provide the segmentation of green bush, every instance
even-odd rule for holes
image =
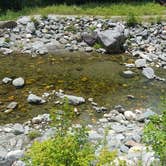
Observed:
[[[28,133],[28,135],[29,139],[33,140],[34,139],[42,135],[41,134],[38,130],[37,130],[35,130]]]
[[[33,166],[88,166],[94,159],[94,150],[92,146],[89,142],[84,140],[86,140],[85,136],[83,141],[80,141],[80,137],[77,136],[82,132],[80,128],[80,132],[76,132],[78,133],[73,135],[71,134],[67,134],[64,136],[58,135],[53,139],[48,140],[41,143],[37,142],[34,143],[27,154],[27,164]],[[28,162],[29,157],[31,160],[31,162]]]
[[[150,122],[145,126],[143,139],[145,143],[152,146],[153,149],[160,158],[160,159],[162,166],[166,165],[166,111],[163,111],[162,115],[157,115],[153,116],[150,118]]]
[[[139,22],[137,17],[132,13],[130,13],[127,17],[126,21],[127,25],[127,26],[132,27],[136,26]]]

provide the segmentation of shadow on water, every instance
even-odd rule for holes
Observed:
[[[23,122],[35,116],[49,111],[51,108],[56,107],[54,101],[59,100],[56,97],[52,98],[45,105],[31,105],[27,103],[27,97],[30,91],[40,96],[45,92],[50,92],[53,90],[59,91],[57,90],[61,89],[65,90],[65,93],[75,95],[82,96],[86,98],[92,97],[99,105],[107,107],[111,109],[116,105],[120,104],[125,106],[125,108],[132,109],[148,107],[152,107],[157,111],[163,108],[160,98],[166,96],[166,87],[164,83],[156,81],[150,81],[143,77],[138,69],[131,69],[137,74],[132,78],[125,78],[121,76],[122,71],[127,69],[121,64],[126,63],[131,63],[135,61],[126,55],[110,56],[106,56],[97,54],[93,55],[80,53],[75,54],[71,54],[64,54],[41,56],[33,58],[27,55],[0,56],[0,81],[5,77],[17,78],[21,76],[26,80],[26,84],[22,89],[17,89],[11,85],[0,84],[0,102],[3,102],[0,106],[0,124],[3,124],[13,122]],[[81,119],[85,121],[89,121],[99,116],[95,114],[88,102],[78,108],[82,111]],[[15,101],[19,103],[19,107],[8,115],[3,112],[11,101]],[[158,70],[158,74],[166,78],[166,72]],[[129,100],[126,95],[131,95],[135,96],[135,100]]]

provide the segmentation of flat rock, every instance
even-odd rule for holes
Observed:
[[[135,62],[135,66],[138,68],[146,67],[147,66],[146,61],[146,59],[137,59]]]
[[[13,109],[17,108],[18,104],[17,102],[11,102],[7,107],[7,109]]]
[[[2,81],[4,84],[8,84],[12,82],[12,79],[8,77],[4,77]]]
[[[142,74],[147,78],[150,79],[154,79],[155,78],[155,74],[153,69],[150,67],[145,67],[147,68],[143,68]]]

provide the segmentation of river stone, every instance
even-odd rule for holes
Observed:
[[[70,104],[74,105],[78,105],[84,103],[85,103],[85,99],[82,97],[75,96],[71,95],[64,95],[60,97],[63,98],[67,98],[68,99]]]
[[[3,78],[2,82],[5,84],[11,83],[12,81],[12,79],[8,77],[4,77],[6,78]]]
[[[13,109],[17,108],[18,104],[17,102],[11,102],[7,107],[7,109]]]
[[[135,62],[135,66],[138,68],[146,67],[147,66],[146,61],[146,59],[137,59]]]
[[[26,32],[32,34],[30,33],[34,33],[36,29],[35,30],[35,26],[33,22],[28,22],[26,28]]]
[[[17,20],[17,24],[18,23],[25,25],[29,22],[31,21],[29,16],[24,16],[20,18]]]
[[[8,152],[6,156],[7,160],[12,161],[14,161],[18,159],[23,157],[24,151],[22,150],[16,150]]]
[[[147,68],[143,68],[142,74],[147,78],[149,79],[153,79],[155,77],[154,70],[150,67],[145,67]]]
[[[125,78],[130,78],[134,77],[135,73],[133,71],[129,70],[125,71],[123,71],[122,76]]]
[[[25,83],[24,79],[21,77],[17,78],[12,81],[13,86],[15,86],[17,88],[23,87]]]
[[[90,46],[93,46],[97,40],[97,34],[98,33],[94,32],[90,34],[86,33],[83,33],[82,36],[83,40]]]
[[[22,125],[18,123],[17,123],[15,124],[14,124],[12,128],[15,135],[19,135],[24,133],[24,129]]]
[[[147,109],[147,111],[141,114],[137,119],[139,122],[143,122],[147,119],[149,119],[149,117],[155,115],[155,113],[149,109]]]
[[[107,30],[100,32],[98,32],[98,38],[101,43],[106,49],[107,52],[110,53],[120,53],[124,51],[123,45],[126,39],[125,35],[124,34],[124,28],[122,26],[119,26],[115,27],[115,28],[111,30]]]
[[[130,121],[131,120],[135,120],[136,119],[136,115],[132,112],[130,111],[125,111],[124,114],[125,118]]]
[[[46,102],[45,100],[38,96],[34,94],[30,94],[27,99],[28,102],[32,104],[42,104]]]

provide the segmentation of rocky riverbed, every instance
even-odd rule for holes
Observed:
[[[97,18],[93,17],[59,17],[52,14],[47,17],[37,16],[25,16],[20,18],[16,21],[9,21],[0,23],[0,98],[0,139],[0,165],[5,166],[22,166],[25,164],[18,160],[22,157],[27,148],[32,144],[33,140],[29,138],[30,133],[34,131],[40,133],[36,139],[41,141],[50,137],[55,134],[55,129],[49,127],[49,112],[52,108],[59,109],[62,103],[64,98],[68,98],[69,103],[73,105],[76,114],[80,115],[73,125],[86,124],[89,129],[89,140],[95,143],[105,138],[104,131],[108,130],[107,138],[107,143],[110,150],[118,149],[118,154],[120,159],[126,160],[127,164],[135,166],[140,160],[145,166],[159,162],[152,150],[147,151],[145,145],[141,143],[143,128],[149,117],[165,107],[161,103],[166,97],[166,86],[165,82],[166,76],[166,23],[154,24],[146,23],[132,27],[127,27],[125,22],[114,22],[110,19]],[[100,148],[95,151],[97,155]]]

